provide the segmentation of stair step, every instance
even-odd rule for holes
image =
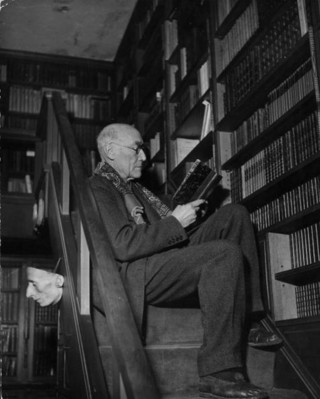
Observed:
[[[188,390],[193,390],[198,387],[197,357],[199,345],[193,344],[178,344],[176,345],[171,345],[147,346],[146,348],[147,354],[157,382],[158,387],[161,393],[180,392]]]
[[[151,306],[148,306],[146,314],[146,344],[186,343],[201,343],[203,331],[202,332],[201,311],[197,308],[163,308]]]
[[[250,382],[258,386],[264,387],[266,389],[272,389],[274,382],[274,366],[275,362],[276,352],[269,350],[264,350],[251,347],[247,346],[246,358],[246,362],[247,372]]]
[[[303,393],[299,391],[295,390],[283,389],[273,388],[269,390],[268,389],[269,399],[308,399],[306,395]],[[177,392],[175,393],[161,395],[161,399],[202,399],[197,392]]]
[[[272,389],[268,391],[270,398],[271,399],[308,399],[308,398],[305,394],[300,391],[296,390],[282,389],[276,388],[272,388]]]

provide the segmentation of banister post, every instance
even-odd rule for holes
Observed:
[[[82,223],[79,217],[78,228],[79,233],[78,235],[79,239],[78,246],[78,263],[79,267],[77,275],[77,288],[79,301],[80,313],[88,315],[90,314],[90,254]]]
[[[61,202],[61,210],[62,214],[66,215],[69,214],[70,210],[70,172],[64,149],[63,151],[62,149],[62,158],[61,163],[62,175],[61,186],[62,184],[61,191],[62,195]]]

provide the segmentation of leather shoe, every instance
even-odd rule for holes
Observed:
[[[282,339],[275,334],[271,332],[267,331],[260,325],[258,326],[250,329],[248,337],[248,344],[253,347],[267,347],[279,345],[282,343]]]
[[[269,398],[267,392],[260,388],[248,382],[242,377],[237,376],[233,381],[229,381],[225,380],[209,375],[210,376],[200,377],[199,392],[200,397],[210,398],[215,399],[265,399]]]

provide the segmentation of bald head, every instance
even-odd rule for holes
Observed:
[[[131,134],[133,134],[138,131],[131,125],[118,123],[115,123],[105,126],[99,134],[97,138],[97,144],[98,150],[102,159],[103,159],[104,147],[108,144],[112,142],[123,141],[127,141]]]
[[[63,291],[64,278],[62,275],[45,270],[33,267],[27,267],[27,276],[28,284],[26,294],[27,297],[32,299],[39,303],[40,306],[42,307],[57,303],[61,299]]]
[[[126,124],[115,123],[107,126],[101,131],[97,138],[97,145],[102,161],[106,162],[114,168],[125,181],[135,179],[141,177],[142,169],[146,157],[142,147],[143,141],[139,131],[130,125]]]

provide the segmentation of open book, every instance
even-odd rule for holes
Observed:
[[[174,206],[184,204],[192,201],[198,199],[207,199],[211,195],[213,191],[220,181],[222,177],[215,171],[210,168],[204,163],[197,159],[192,165],[189,171],[176,191],[173,196],[173,202]]]

